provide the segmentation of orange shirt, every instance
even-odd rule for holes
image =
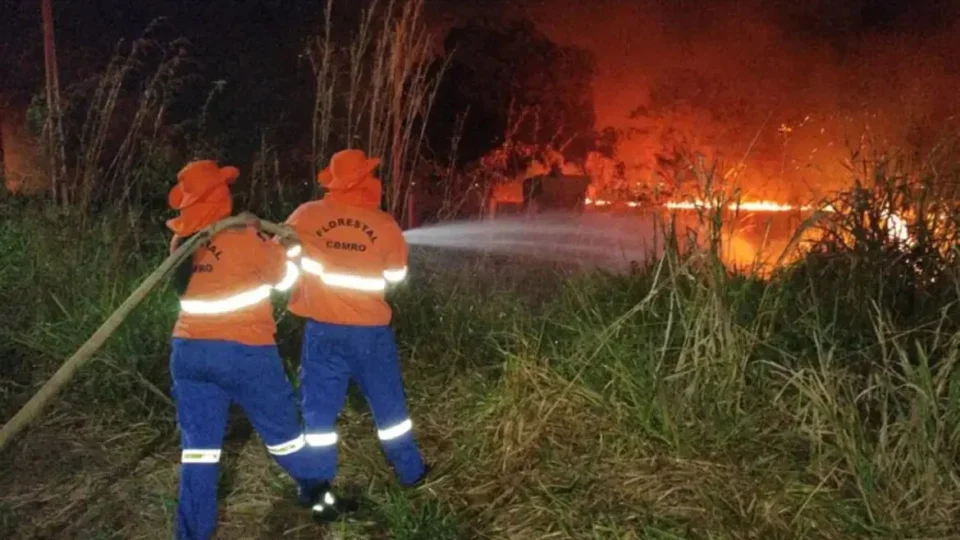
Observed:
[[[393,313],[384,298],[386,285],[402,280],[406,274],[407,248],[401,229],[390,215],[378,209],[355,206],[320,200],[302,204],[286,221],[297,233],[302,244],[301,274],[300,279],[290,297],[289,310],[297,315],[325,323],[361,326],[379,326],[389,324]]]
[[[227,340],[249,345],[274,345],[276,328],[270,298],[271,287],[283,281],[287,271],[284,247],[260,234],[252,228],[222,231],[194,253],[193,260],[194,270],[188,286],[181,300],[181,310],[172,335],[177,338]]]

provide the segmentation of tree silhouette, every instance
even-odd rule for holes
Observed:
[[[466,112],[457,158],[459,163],[470,163],[504,143],[506,132],[511,131],[517,143],[564,147],[568,158],[583,158],[592,145],[594,116],[592,81],[595,70],[595,60],[591,53],[577,48],[559,46],[550,40],[528,20],[521,19],[504,24],[474,22],[451,29],[444,42],[444,49],[450,63],[439,93],[430,132],[431,146],[440,156],[456,133],[458,116]],[[526,119],[518,129],[510,130],[510,122],[519,117]]]

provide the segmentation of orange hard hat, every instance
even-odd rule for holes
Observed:
[[[325,188],[331,184],[333,180],[333,176],[329,166],[321,171],[317,175],[317,180],[320,185],[325,187]]]
[[[200,160],[188,163],[177,175],[177,183],[168,194],[168,203],[172,209],[181,210],[202,201],[209,202],[229,198],[229,190],[224,188],[233,183],[239,176],[239,169],[231,166],[219,167],[215,161],[209,160]]]
[[[355,187],[358,183],[369,175],[381,162],[380,158],[372,158],[367,156],[364,151],[357,149],[347,149],[335,153],[330,160],[330,165],[318,173],[317,178],[318,182],[328,190],[339,191],[347,191]]]

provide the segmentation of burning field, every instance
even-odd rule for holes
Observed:
[[[580,230],[546,216],[439,225],[410,231],[412,282],[392,294],[416,434],[436,471],[423,489],[399,491],[378,451],[369,414],[359,397],[353,397],[341,422],[342,488],[364,499],[363,511],[326,532],[329,538],[532,539],[545,538],[953,538],[960,505],[960,418],[957,414],[960,284],[955,238],[909,226],[912,242],[904,242],[877,206],[858,219],[851,211],[822,231],[805,255],[769,276],[724,268],[708,234],[736,212],[706,204],[683,212],[691,227],[708,233],[701,251],[660,248],[629,273],[569,272],[570,266],[629,242],[639,229],[621,226],[644,218],[587,212]],[[120,331],[58,406],[5,454],[0,466],[0,532],[6,538],[169,538],[175,499],[179,453],[172,408],[167,397],[166,342],[175,307],[166,295],[155,295]],[[115,308],[120,290],[131,290],[167,247],[159,238],[134,251],[134,236],[119,237],[110,249],[91,249],[91,236],[36,214],[11,214],[0,229],[9,271],[32,279],[0,279],[0,307],[10,324],[3,335],[4,379],[0,385],[5,417]],[[314,538],[321,533],[292,502],[292,484],[275,465],[239,414],[225,441],[220,526],[221,538]],[[749,213],[764,230],[785,231],[804,218],[804,210],[758,205]],[[291,317],[282,317],[278,339],[286,360],[295,366],[301,329]],[[555,266],[528,257],[540,251],[562,257]],[[880,188],[850,200],[883,201]],[[563,251],[573,244],[593,248],[572,257]],[[930,241],[952,244],[943,257]],[[36,299],[28,311],[17,298]],[[56,252],[54,259],[37,258],[37,252]],[[126,230],[127,219],[105,230]]]
[[[655,0],[424,2],[328,3],[313,19],[283,3],[256,2],[264,16],[251,17],[234,2],[158,2],[115,2],[116,20],[81,3],[61,2],[66,39],[79,48],[132,10],[180,16],[210,72],[197,73],[186,39],[151,36],[113,58],[92,85],[83,58],[62,120],[37,98],[22,108],[58,146],[45,154],[42,195],[0,195],[0,418],[9,419],[169,254],[168,191],[186,155],[235,156],[242,176],[231,186],[235,207],[279,223],[322,190],[314,180],[335,148],[362,146],[379,160],[385,209],[405,225],[410,257],[407,281],[388,289],[414,433],[434,470],[421,487],[403,491],[383,458],[370,412],[360,394],[351,394],[339,422],[339,490],[362,501],[358,513],[321,528],[295,503],[294,488],[239,410],[233,411],[220,466],[218,537],[231,540],[322,538],[419,540],[690,539],[957,539],[960,511],[960,137],[957,130],[960,26],[948,2]],[[169,286],[148,296],[42,416],[0,454],[0,539],[152,540],[172,537],[182,454],[167,362],[178,300]],[[283,365],[295,381],[304,329],[278,292],[274,310]],[[530,179],[570,179],[559,210],[529,204]],[[3,128],[5,162],[24,168],[20,131]],[[526,16],[517,23],[459,23],[483,14]],[[18,66],[44,63],[16,47],[16,48]],[[432,41],[425,22],[447,33],[441,45]]]

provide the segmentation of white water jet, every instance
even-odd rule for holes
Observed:
[[[660,231],[656,228],[653,216],[647,215],[618,216],[601,214],[580,214],[554,213],[529,216],[508,216],[482,221],[463,221],[435,224],[405,231],[404,236],[409,245],[416,246],[465,250],[506,255],[522,256],[577,265],[599,267],[616,271],[627,271],[633,264],[642,265],[659,255],[663,242]]]

